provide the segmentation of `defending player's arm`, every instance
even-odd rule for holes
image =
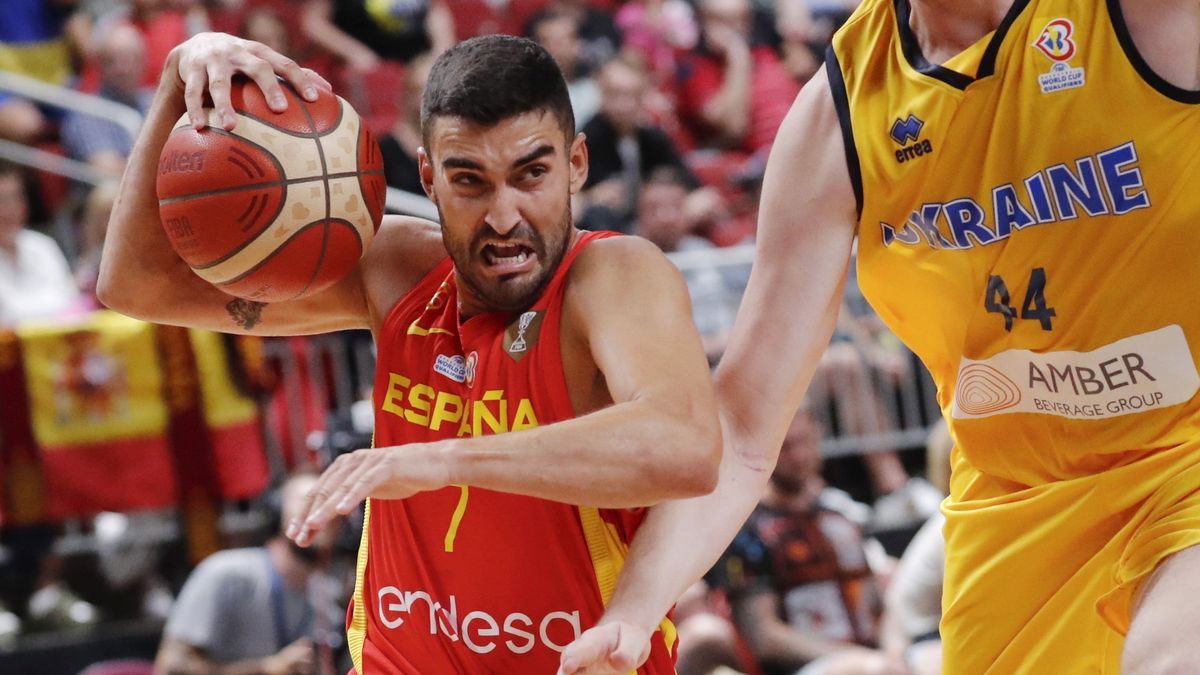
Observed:
[[[662,504],[653,508],[635,538],[615,594],[600,625],[586,633],[564,653],[563,672],[627,672],[644,654],[647,639],[677,598],[717,560],[762,495],[790,420],[799,406],[819,358],[831,336],[842,294],[855,228],[855,203],[839,124],[826,74],[822,70],[802,91],[782,125],[768,161],[761,204],[755,265],[715,381],[725,446],[717,489],[711,494],[700,498]]]
[[[594,386],[605,388],[613,404],[576,418],[518,432],[390,448],[365,449],[339,458],[316,485],[302,526],[288,533],[301,543],[337,514],[349,513],[366,497],[397,498],[451,484],[461,484],[569,503],[603,507],[637,506],[706,493],[713,487],[720,450],[714,398],[702,346],[692,324],[687,290],[677,269],[650,243],[634,237],[593,242],[574,265],[564,305],[562,350],[589,355],[598,370]]]
[[[268,305],[234,298],[196,276],[174,251],[161,224],[156,193],[156,176],[160,152],[174,124],[186,110],[196,126],[205,124],[201,105],[203,93],[208,90],[224,126],[231,127],[235,119],[230,102],[230,80],[236,72],[248,75],[264,90],[269,105],[277,111],[286,106],[275,73],[284,76],[303,96],[308,88],[329,87],[320,77],[260,44],[225,35],[204,33],[173,49],[164,67],[162,79],[128,163],[110,221],[103,252],[97,292],[104,305],[128,315],[155,322],[199,327],[231,333],[297,334],[366,327],[369,321],[360,275],[354,273],[330,289],[301,300]]]

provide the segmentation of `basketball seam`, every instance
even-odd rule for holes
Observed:
[[[298,229],[289,237],[278,245],[270,255],[266,255],[252,267],[233,278],[220,282],[211,282],[218,287],[225,287],[239,282],[244,280],[273,259],[274,253],[283,249],[294,239],[311,228],[325,225],[325,223],[319,222],[312,222]]]
[[[268,126],[286,135],[301,138],[309,138],[316,139],[332,133],[340,126],[343,116],[342,99],[334,95],[338,102],[338,114],[329,130],[325,132],[318,131],[307,108],[306,102],[297,95],[296,99],[310,125],[310,133],[299,132],[282,128],[270,121],[245,111],[237,111],[238,114]]]
[[[278,175],[285,176],[286,172],[283,166],[275,156],[272,150],[243,136],[235,134],[222,128],[209,126],[202,130],[232,138],[236,138],[261,151],[274,165]],[[183,125],[175,129],[170,133],[172,135],[181,131],[191,129],[191,125]],[[172,198],[159,201],[172,201],[180,199],[178,198]],[[236,146],[231,146],[231,150],[236,149]]]
[[[321,165],[322,179],[324,184],[325,212],[323,220],[322,242],[318,258],[307,283],[294,297],[301,297],[318,277],[327,250],[329,234],[329,226],[328,222],[331,216],[331,199],[327,160],[317,127],[305,101],[299,100],[301,110],[308,122],[313,133],[312,139],[316,146]],[[338,117],[331,129],[338,129],[342,118],[342,99],[336,99],[338,106]]]
[[[196,198],[208,197],[221,194],[234,193],[245,190],[273,187],[285,187],[302,183],[322,180],[322,176],[310,176],[306,177],[256,183],[225,188],[220,188],[208,191],[191,193],[177,197],[163,198],[159,200],[160,204],[169,204],[181,202]],[[343,172],[335,174],[329,174],[328,179],[335,180],[357,177],[358,172]],[[362,173],[362,175],[382,175],[384,170],[376,170]]]
[[[273,258],[270,256],[266,256],[251,268],[234,278],[220,282],[215,282],[214,286],[223,287],[238,283],[244,280],[260,269]],[[363,246],[363,241],[361,236],[358,232],[353,223],[343,218],[333,218],[326,225],[340,224],[344,225],[357,237],[361,252]],[[309,228],[314,227],[320,224],[314,222],[295,232],[286,240],[279,245],[275,250],[280,250],[287,246],[290,242]]]

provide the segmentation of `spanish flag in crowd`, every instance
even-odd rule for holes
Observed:
[[[181,507],[191,526],[198,516],[212,524],[222,499],[252,498],[267,485],[268,471],[255,400],[236,384],[241,352],[233,341],[216,334],[140,322],[103,310],[71,325],[31,324],[0,336],[0,523],[27,524],[112,511]]]

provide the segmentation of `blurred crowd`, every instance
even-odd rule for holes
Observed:
[[[820,68],[833,31],[853,12],[857,0],[5,0],[0,17],[0,70],[82,92],[141,112],[147,108],[169,50],[198,31],[220,30],[261,42],[326,76],[377,133],[389,186],[419,195],[420,98],[433,59],[457,40],[500,31],[530,37],[550,51],[566,77],[578,127],[588,138],[591,173],[572,206],[579,227],[640,234],[680,260],[711,361],[718,361],[748,275],[748,264],[716,265],[721,249],[753,242],[759,189],[772,141],[797,92]],[[906,387],[921,379],[919,366],[854,292],[852,282],[834,337],[788,439],[769,493],[721,563],[679,603],[680,673],[937,673],[936,639],[941,550],[936,506],[944,492],[948,436],[935,428],[928,461],[912,441],[896,440],[897,404],[911,403]],[[113,544],[82,574],[62,552],[63,524],[12,527],[0,513],[0,664],[25,635],[93,627],[115,618],[146,617],[166,627],[157,656],[162,672],[204,672],[204,662],[243,663],[251,673],[345,672],[339,613],[351,589],[355,542],[353,526],[315,553],[291,546],[268,521],[225,540],[202,564],[156,549],[130,562],[130,546]],[[99,309],[94,293],[99,257],[120,174],[133,145],[130,129],[94,105],[68,111],[0,88],[0,139],[80,162],[94,179],[69,178],[0,161],[0,334],[29,322],[78,318]],[[370,430],[370,403],[363,403],[287,429],[321,427],[325,456],[354,448]],[[316,460],[274,466],[270,491],[243,507],[283,513]],[[103,514],[77,526],[98,540],[121,543],[122,534],[163,524],[146,514]],[[821,438],[867,439],[838,459],[821,462]],[[369,401],[369,377],[352,383]],[[923,420],[936,417],[936,408],[921,403]]]

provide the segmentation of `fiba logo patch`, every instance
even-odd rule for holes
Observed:
[[[1069,61],[1077,54],[1077,44],[1074,38],[1074,27],[1072,22],[1065,18],[1056,18],[1049,22],[1031,45],[1052,62],[1051,71],[1038,76],[1039,84],[1043,94],[1081,87],[1085,85],[1084,68],[1070,66]]]
[[[929,139],[921,140],[920,135],[925,122],[910,112],[905,119],[896,118],[891,127],[889,133],[891,139],[902,147],[895,152],[895,156],[898,163],[903,163],[931,153],[934,149]]]

